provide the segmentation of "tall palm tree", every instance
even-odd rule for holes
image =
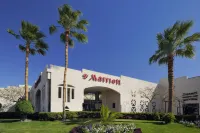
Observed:
[[[50,35],[57,31],[57,28],[62,28],[63,30],[63,31],[60,35],[60,39],[65,45],[65,67],[64,71],[63,90],[63,120],[67,119],[66,118],[65,111],[66,93],[66,87],[67,83],[66,82],[68,63],[68,46],[73,47],[74,45],[74,41],[77,41],[81,43],[87,43],[88,39],[86,35],[82,33],[87,31],[87,29],[86,25],[88,25],[88,21],[86,20],[80,19],[81,13],[82,15],[81,11],[77,10],[73,10],[72,7],[66,4],[64,4],[64,5],[58,8],[59,15],[59,19],[57,21],[58,26],[52,25],[49,28]]]
[[[22,21],[21,23],[21,27],[18,34],[13,31],[14,30],[8,29],[7,32],[12,35],[17,39],[19,39],[23,41],[24,42],[23,44],[19,44],[19,49],[23,52],[25,52],[25,99],[28,100],[28,69],[29,59],[29,55],[32,55],[39,54],[44,56],[45,55],[47,50],[48,50],[48,44],[43,41],[45,40],[43,40],[45,37],[44,33],[40,31],[39,27],[30,23],[26,21]]]
[[[174,71],[173,73],[174,65],[174,58],[176,57],[193,58],[195,55],[195,48],[193,44],[194,42],[199,41],[200,41],[200,33],[195,33],[190,36],[187,36],[188,33],[190,29],[193,25],[193,21],[177,21],[173,26],[166,29],[163,33],[159,33],[157,34],[157,38],[158,50],[156,50],[154,55],[149,59],[149,63],[151,64],[157,62],[158,62],[159,65],[166,64],[164,65],[168,65],[168,79],[169,89],[168,112],[173,112],[173,106],[174,86]]]

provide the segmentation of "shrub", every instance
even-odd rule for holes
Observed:
[[[155,120],[159,121],[160,119],[160,114],[156,112],[157,113],[152,114],[154,115],[154,120]]]
[[[22,115],[32,114],[34,112],[33,107],[30,101],[23,100],[18,102],[17,101],[15,108],[16,112]]]
[[[25,120],[27,119],[27,115],[30,114],[32,114],[34,112],[33,107],[30,101],[22,100],[23,101],[18,101],[16,104],[15,109],[16,113],[20,114],[20,119],[24,121]]]
[[[78,114],[75,112],[71,112],[67,111],[66,114],[66,118],[69,119],[78,118]]]
[[[0,118],[3,119],[19,119],[20,118],[20,114],[16,112],[0,112]]]
[[[175,121],[175,117],[173,113],[167,113],[164,117],[164,119],[163,119],[167,125],[168,122],[169,123],[171,123]]]
[[[122,119],[132,119],[147,120],[154,120],[154,114],[152,113],[120,113],[123,115],[119,118]]]
[[[160,117],[160,121],[163,121],[165,114],[166,113],[159,113]]]
[[[120,113],[116,112],[111,112],[107,106],[102,105],[101,108],[100,113],[101,117],[101,121],[104,122],[109,122],[113,121],[117,118],[120,117]]]
[[[116,118],[119,119],[130,119],[147,120],[155,120],[164,121],[165,113],[115,113],[117,114]],[[42,120],[46,121],[53,120],[62,120],[62,112],[36,112],[38,113],[28,114],[27,117],[34,120]],[[68,111],[66,112],[66,116],[68,119],[79,118],[101,118],[100,112],[96,111],[78,111],[76,112]],[[16,119],[20,118],[20,114],[17,112],[0,112],[0,118],[9,119]],[[176,118],[179,122],[181,120],[188,121],[195,121],[197,120],[195,115],[186,115],[184,116],[176,116]],[[160,116],[160,120],[159,118]]]
[[[78,116],[78,118],[100,118],[100,112],[96,111],[79,111],[81,112],[76,112]]]
[[[39,112],[38,114],[38,112],[31,115],[28,115],[28,117],[35,120],[50,121],[58,120],[62,120],[63,114],[62,116],[62,112]],[[71,112],[67,111],[66,114],[66,118],[69,119],[77,118],[78,117],[77,112]]]
[[[38,115],[39,120],[48,121],[61,120],[62,118],[62,114],[60,111],[59,113],[53,112],[45,113],[47,112],[40,112]]]
[[[197,120],[197,116],[195,115],[177,115],[176,118],[177,122],[182,121],[180,120],[187,121],[193,121],[193,122]],[[199,115],[198,118],[200,117]]]

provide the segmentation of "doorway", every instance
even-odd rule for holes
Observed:
[[[183,114],[186,115],[195,115],[193,114],[198,115],[199,115],[199,103],[194,103],[196,104],[183,104]]]
[[[86,111],[99,111],[101,108],[102,104],[106,106],[112,111],[120,112],[121,108],[120,103],[120,96],[119,92],[116,91],[112,89],[106,87],[102,87],[96,86],[97,87],[93,87],[85,88],[84,93],[84,97],[83,110]]]

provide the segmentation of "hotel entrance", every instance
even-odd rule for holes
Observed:
[[[97,92],[93,93],[84,93],[84,100],[83,107],[83,111],[99,111],[102,104],[101,95],[101,93],[100,92]]]
[[[120,94],[117,92],[109,88],[103,87],[89,87],[91,88],[86,88],[84,91],[84,103],[82,104],[83,108],[83,111],[99,111],[101,108],[102,104],[108,107],[110,110],[119,112],[121,110],[120,101]]]

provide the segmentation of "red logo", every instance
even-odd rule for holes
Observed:
[[[84,79],[85,79],[89,76],[87,74],[83,74],[82,77]]]
[[[92,80],[93,81],[106,83],[120,85],[120,80],[118,79],[113,79],[105,77],[101,77],[101,76],[98,77],[94,74],[92,74],[89,80],[89,81]],[[83,79],[87,79],[88,77],[88,75],[87,74],[83,74],[82,77]]]

